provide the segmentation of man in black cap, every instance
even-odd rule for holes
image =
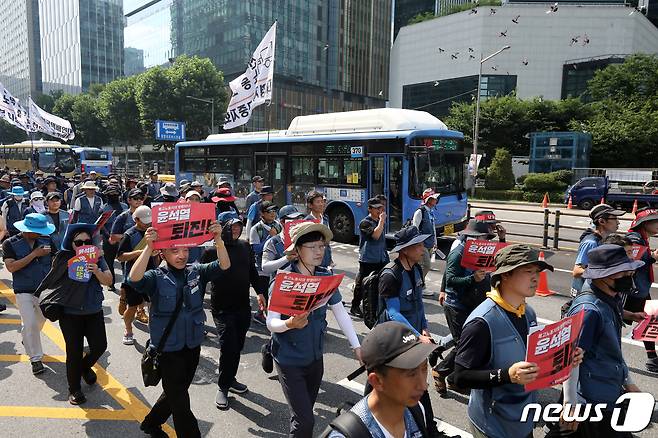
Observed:
[[[429,437],[422,410],[418,404],[427,390],[427,357],[438,346],[420,340],[416,334],[406,325],[398,322],[390,321],[377,325],[364,339],[361,348],[361,353],[368,382],[372,387],[372,392],[359,401],[351,410],[352,414],[346,413],[332,422],[323,435],[329,438],[348,438],[356,435],[357,431],[345,430],[346,425],[343,421],[347,415],[355,414],[372,436],[378,437],[382,436]]]
[[[612,408],[616,406],[617,399],[625,392],[640,392],[639,388],[634,384],[622,354],[621,344],[622,312],[622,303],[619,294],[627,289],[636,270],[644,265],[643,261],[632,261],[627,255],[623,247],[611,244],[603,244],[591,250],[588,255],[588,265],[582,275],[587,281],[572,303],[567,315],[574,315],[585,310],[583,326],[578,345],[586,354],[580,366],[574,369],[564,386],[564,403],[577,404],[583,399],[592,404],[605,403],[608,408],[604,409],[602,421],[596,422],[569,423],[571,430],[578,428],[581,437],[632,437],[631,432],[622,433],[611,429]]]
[[[592,208],[589,214],[593,227],[584,231],[580,238],[580,243],[573,270],[572,293],[573,297],[582,289],[584,282],[582,275],[588,264],[588,252],[600,245],[602,240],[609,235],[617,231],[619,227],[619,217],[626,213],[621,210],[616,210],[609,205],[605,204],[599,204]]]
[[[274,189],[270,186],[263,186],[260,195],[260,199],[256,202],[250,206],[247,215],[246,230],[246,234],[248,238],[250,234],[251,227],[260,221],[260,204],[267,201],[272,202],[274,195]]]
[[[260,193],[264,185],[264,177],[257,175],[252,178],[253,191],[249,193],[246,199],[246,203],[245,210],[248,212],[252,204],[256,203],[260,198]]]
[[[368,215],[359,224],[360,235],[359,246],[359,270],[356,277],[354,285],[354,293],[351,305],[350,312],[353,316],[362,317],[361,303],[363,298],[362,283],[363,279],[373,272],[381,270],[390,260],[386,247],[385,231],[386,215],[384,205],[377,196],[368,200]]]
[[[147,195],[153,200],[160,195],[160,189],[164,186],[158,179],[158,172],[154,170],[150,170],[149,175],[150,181],[148,182],[147,189]]]

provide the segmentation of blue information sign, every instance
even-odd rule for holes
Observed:
[[[186,139],[185,132],[185,123],[173,121],[155,120],[155,139],[165,141],[183,141]]]

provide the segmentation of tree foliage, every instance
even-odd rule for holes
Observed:
[[[487,172],[485,180],[485,188],[493,190],[507,190],[512,189],[515,185],[515,181],[512,169],[512,160],[509,151],[502,148],[496,150],[495,156]]]
[[[142,128],[140,122],[140,116],[135,97],[135,91],[136,76],[118,79],[107,84],[104,90],[99,94],[99,113],[106,127],[110,137],[120,144],[130,144],[141,143],[142,135]]]

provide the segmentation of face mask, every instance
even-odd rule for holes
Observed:
[[[21,196],[14,196],[15,201],[17,202],[21,202],[23,201],[23,197]]]
[[[629,276],[624,276],[626,277],[619,278],[614,280],[614,284],[613,289],[618,292],[626,292],[630,291],[633,287],[634,285],[633,278]]]
[[[32,201],[32,206],[37,213],[43,213],[45,210],[44,201],[42,200],[36,200]]]

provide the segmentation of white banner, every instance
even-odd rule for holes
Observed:
[[[29,114],[30,126],[34,132],[41,132],[60,139],[67,140],[72,140],[75,136],[74,132],[69,121],[49,113],[38,107],[29,97],[28,101],[29,107]]]
[[[244,74],[230,82],[232,96],[225,117],[224,129],[228,130],[247,123],[250,118],[253,108],[271,100],[273,83],[276,30],[276,21],[272,26],[254,52]]]
[[[20,101],[16,98],[0,83],[0,90],[2,93],[2,98],[0,101],[0,118],[15,126],[28,132],[28,122],[27,111],[20,105]]]

